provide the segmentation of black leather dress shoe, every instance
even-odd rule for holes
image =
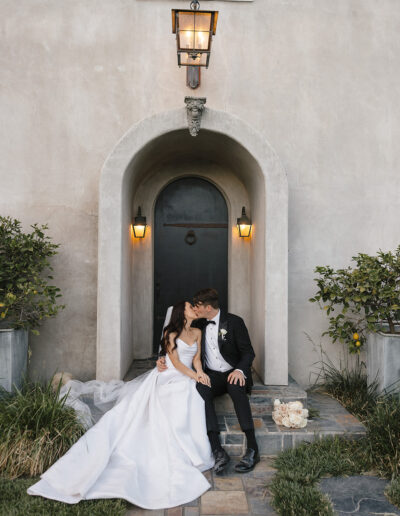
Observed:
[[[228,463],[229,463],[230,459],[229,455],[227,453],[224,449],[218,449],[213,451],[213,456],[214,454],[215,460],[214,471],[217,475],[222,473]]]
[[[235,465],[235,471],[242,473],[244,473],[252,470],[259,461],[260,463],[260,457],[259,452],[249,447],[239,463]]]

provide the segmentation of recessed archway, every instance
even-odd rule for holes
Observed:
[[[168,181],[165,171],[169,169],[172,174],[170,179],[190,173],[214,181],[227,198],[232,235],[230,242],[230,266],[241,277],[240,253],[248,253],[248,275],[236,283],[229,297],[229,311],[240,313],[240,303],[235,301],[240,293],[240,281],[246,281],[248,314],[247,321],[256,355],[255,368],[266,384],[287,385],[288,375],[287,334],[287,220],[288,192],[286,175],[278,158],[268,143],[255,131],[241,120],[226,113],[207,109],[203,117],[201,133],[194,139],[188,134],[185,109],[158,114],[138,123],[127,132],[107,158],[101,173],[99,211],[97,379],[122,378],[130,366],[134,351],[134,341],[145,337],[148,327],[138,328],[138,321],[133,316],[141,305],[148,307],[145,293],[132,282],[132,270],[152,292],[152,264],[137,258],[142,254],[151,253],[152,245],[151,223],[146,240],[133,242],[130,236],[130,223],[137,203],[143,201],[136,195],[157,176],[156,170]],[[239,241],[234,232],[235,218],[240,215],[237,205],[246,197],[250,206],[253,223],[253,238],[248,242]],[[231,186],[234,177],[244,192],[234,191]],[[152,214],[154,206],[147,205],[145,214]],[[146,202],[153,202],[150,196]]]

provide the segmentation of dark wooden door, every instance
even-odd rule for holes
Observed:
[[[199,178],[184,178],[175,181],[167,186],[160,194],[157,200],[155,210],[154,239],[155,244],[154,251],[154,352],[158,351],[165,314],[168,307],[182,300],[192,300],[194,293],[202,288],[212,287],[218,290],[222,309],[227,309],[227,258],[228,236],[228,215],[226,202],[217,188],[207,181]]]

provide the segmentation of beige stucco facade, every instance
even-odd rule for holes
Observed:
[[[399,244],[398,224],[400,180],[397,168],[400,132],[398,71],[400,6],[397,0],[305,0],[203,1],[201,7],[218,9],[220,13],[209,69],[202,74],[202,84],[194,95],[207,97],[209,122],[204,114],[204,139],[214,131],[231,138],[236,128],[216,129],[218,112],[223,120],[234,120],[257,136],[276,157],[287,179],[288,218],[287,237],[287,334],[273,333],[271,368],[287,346],[289,371],[300,384],[307,385],[312,364],[319,358],[306,334],[318,345],[327,317],[307,300],[315,293],[313,268],[317,265],[347,266],[355,253],[392,249]],[[102,170],[120,141],[139,124],[166,116],[164,132],[184,130],[184,97],[193,93],[185,86],[185,70],[177,67],[174,37],[171,33],[170,8],[188,6],[189,2],[180,0],[72,0],[64,3],[47,0],[0,1],[2,62],[1,73],[1,133],[0,212],[20,219],[27,229],[32,222],[48,223],[53,240],[61,244],[59,256],[54,261],[56,284],[62,288],[67,309],[43,326],[40,337],[32,337],[31,375],[49,377],[56,369],[70,371],[80,379],[94,378],[99,367],[98,309],[101,313],[102,331],[113,328],[122,311],[111,299],[98,305],[99,265],[99,218]],[[231,185],[231,221],[241,214],[234,211],[247,195],[256,228],[256,213],[268,208],[246,171],[234,171],[230,159],[216,161],[214,155],[207,170],[189,172],[217,176]],[[146,180],[130,185],[123,205],[133,210],[144,198],[149,219],[154,195],[170,173],[156,163],[148,180],[150,189],[145,191]],[[147,330],[137,330],[137,326],[119,325],[117,330],[125,332],[124,343],[132,337],[132,347],[119,358],[119,370],[109,369],[112,377],[124,369]],[[232,310],[243,312],[250,327],[253,312],[244,306],[252,291],[250,285],[240,302],[232,301]],[[281,307],[262,304],[256,319],[268,337],[267,316]],[[251,250],[246,249],[241,281],[252,282]],[[119,265],[102,271],[110,284],[121,282]],[[110,350],[121,347],[121,336],[109,330]],[[338,356],[340,348],[324,339],[324,346],[332,358]],[[268,360],[259,349],[259,370],[268,369]],[[235,139],[254,157],[250,143],[238,135]],[[143,141],[134,140],[137,150],[153,140],[143,132]],[[253,256],[268,268],[265,252]],[[270,214],[267,224],[281,223]],[[129,283],[124,298],[134,295]],[[136,275],[133,262],[124,264]],[[262,343],[262,335],[254,334],[255,341]],[[175,118],[181,116],[181,129]],[[274,268],[267,271],[274,279]]]

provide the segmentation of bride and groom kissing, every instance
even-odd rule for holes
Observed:
[[[222,474],[230,459],[220,442],[218,421],[213,404],[214,397],[227,393],[231,396],[240,425],[247,438],[247,451],[235,467],[236,471],[243,473],[252,470],[260,459],[254,432],[254,428],[248,396],[252,386],[251,365],[255,356],[245,324],[240,317],[220,311],[217,292],[213,289],[203,289],[194,296],[193,303],[183,301],[175,305],[163,333],[161,345],[163,354],[153,369],[128,382],[118,380],[81,382],[70,379],[59,393],[67,393],[67,402],[78,412],[83,405],[91,412],[85,402],[90,394],[96,406],[106,406],[104,415],[61,457],[42,475],[40,480],[27,489],[27,493],[74,504],[84,499],[121,498],[145,509],[163,509],[185,504],[199,497],[211,487],[203,472],[213,468],[216,474]]]
[[[256,463],[260,460],[255,436],[253,420],[248,395],[253,384],[251,372],[251,365],[255,356],[246,327],[242,318],[232,314],[221,312],[219,305],[218,294],[216,290],[210,288],[199,291],[193,298],[193,307],[188,306],[188,327],[183,329],[179,337],[188,339],[192,341],[199,337],[196,328],[201,329],[201,356],[200,367],[197,389],[205,403],[207,432],[215,461],[214,470],[216,474],[221,474],[230,460],[229,454],[222,448],[219,437],[220,432],[214,404],[214,397],[228,393],[232,399],[241,429],[246,434],[247,446],[247,451],[235,468],[236,472],[246,472],[252,470]],[[165,359],[160,358],[157,363],[158,370],[163,372],[166,368]],[[201,380],[202,374],[211,381],[206,383]],[[168,326],[166,333],[169,335]],[[192,317],[196,318],[191,322]]]

